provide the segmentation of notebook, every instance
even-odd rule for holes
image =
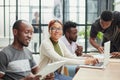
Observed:
[[[102,58],[104,59],[100,62],[98,63],[100,64],[93,65],[95,66],[91,65],[78,65],[81,67],[90,68],[103,69],[107,67],[105,66],[109,63],[110,53],[110,41],[106,42],[104,44],[104,54],[99,54],[98,53],[97,58]]]
[[[58,62],[54,62],[49,64],[42,69],[37,75],[41,75],[42,77],[40,78],[42,78],[51,73],[54,72],[59,68],[64,65],[66,61],[56,61]]]

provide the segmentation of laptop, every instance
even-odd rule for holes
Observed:
[[[46,66],[38,73],[35,75],[41,75],[42,77],[40,78],[42,78],[51,73],[54,72],[59,68],[64,65],[66,61],[59,61],[51,63]]]
[[[94,56],[94,57],[99,58],[101,58],[103,60],[101,61],[97,64],[93,66],[94,65],[78,65],[81,67],[85,68],[89,68],[102,69],[106,68],[106,66],[109,62],[110,54],[110,41],[106,42],[104,44],[104,54],[99,54]]]

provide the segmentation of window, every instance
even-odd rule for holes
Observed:
[[[48,31],[47,29],[49,21],[53,19],[58,19],[62,21],[63,23],[66,21],[70,20],[77,23],[78,25],[78,34],[79,32],[78,38],[78,42],[84,47],[84,51],[86,52],[91,50],[92,47],[91,46],[88,40],[89,36],[89,31],[91,27],[90,25],[96,20],[100,13],[102,8],[101,7],[102,3],[104,3],[104,6],[105,7],[109,7],[105,5],[108,5],[107,1],[110,2],[107,0],[105,0],[106,3],[102,2],[100,3],[100,1],[102,0],[0,0],[0,27],[1,25],[0,34],[0,39],[3,38],[7,38],[6,45],[10,44],[13,40],[12,27],[16,19],[24,19],[28,21],[35,27],[37,27],[36,31],[37,30],[38,30],[33,36],[33,38],[29,46],[30,49],[34,52],[38,52],[39,50],[39,46],[41,41],[48,36]],[[114,6],[115,4],[115,10],[119,10],[118,8],[119,4],[118,4],[120,0],[115,0]],[[35,13],[37,13],[38,17],[35,21]],[[2,44],[1,43],[0,41],[0,47]],[[34,23],[33,21],[34,19]],[[37,42],[37,46],[36,44]],[[106,9],[108,8],[105,8]]]

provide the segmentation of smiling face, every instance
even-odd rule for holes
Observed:
[[[18,44],[21,46],[26,46],[26,48],[29,44],[33,34],[33,30],[34,31],[32,26],[29,24],[25,22],[21,22],[20,27],[17,29],[13,29],[15,38],[15,40],[17,43]]]
[[[63,26],[58,22],[57,21],[53,23],[50,27],[49,31],[50,37],[53,41],[57,42],[62,35],[63,31],[62,30]]]

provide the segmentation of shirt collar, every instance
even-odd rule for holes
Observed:
[[[72,45],[74,43],[73,40],[71,44],[70,44],[64,34],[63,38],[66,44],[68,45]]]

